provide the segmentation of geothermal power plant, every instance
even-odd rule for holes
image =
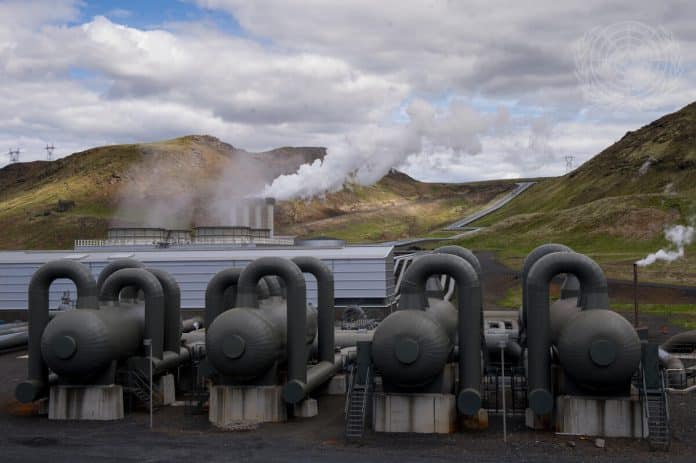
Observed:
[[[521,264],[518,283],[523,296],[518,312],[486,308],[482,290],[484,269],[474,252],[454,245],[427,251],[406,251],[391,244],[351,245],[331,238],[298,240],[274,233],[272,199],[262,199],[235,208],[228,226],[199,225],[190,230],[118,227],[110,229],[104,240],[77,240],[72,251],[0,252],[0,308],[26,321],[0,325],[0,350],[28,348],[26,375],[15,386],[15,398],[58,426],[63,421],[118,421],[134,413],[184,404],[186,410],[206,415],[210,430],[250,429],[266,422],[291,427],[299,420],[315,420],[340,408],[343,424],[340,438],[358,442],[370,434],[441,434],[490,432],[491,420],[523,419],[524,426],[540,433],[648,440],[652,449],[667,450],[670,444],[669,394],[692,390],[696,379],[696,331],[681,333],[662,345],[648,341],[647,332],[610,309],[607,279],[597,262],[559,243],[536,247]],[[560,283],[560,298],[551,299],[551,286]]]

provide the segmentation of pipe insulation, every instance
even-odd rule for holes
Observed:
[[[528,310],[526,317],[527,321],[528,373],[528,399],[530,407],[537,415],[543,415],[551,412],[553,405],[550,380],[550,356],[551,340],[549,286],[555,276],[562,273],[572,273],[579,279],[583,296],[587,308],[596,309],[609,309],[606,277],[599,265],[587,256],[564,250],[547,254],[537,260],[530,268],[525,281],[526,295]]]
[[[317,258],[308,256],[294,257],[292,260],[302,272],[311,274],[316,278],[318,291],[318,352],[319,362],[307,371],[307,382],[303,383],[297,379],[290,380],[283,389],[283,397],[286,402],[292,404],[298,403],[302,400],[314,389],[327,381],[342,368],[342,355],[334,354],[335,350],[334,324],[335,318],[334,293],[334,277],[329,267]]]
[[[244,307],[259,308],[258,296],[256,288],[259,280],[264,277],[274,275],[283,279],[287,294],[287,301],[286,334],[288,382],[296,380],[302,383],[307,383],[306,350],[307,304],[306,293],[306,285],[302,271],[296,264],[289,260],[276,257],[262,257],[248,264],[240,274],[238,282],[237,307]]]
[[[560,244],[551,243],[541,245],[530,252],[525,258],[523,264],[521,276],[522,282],[522,313],[521,319],[523,331],[525,331],[528,311],[527,290],[527,280],[529,272],[535,263],[541,258],[548,254],[558,252],[573,252],[573,250],[567,246]]]
[[[409,268],[403,277],[398,311],[390,316],[404,317],[409,312],[418,313],[422,311],[427,279],[434,275],[447,275],[453,278],[457,284],[458,305],[459,387],[457,398],[457,407],[461,414],[472,416],[477,413],[481,406],[481,361],[480,357],[482,316],[480,308],[482,299],[480,282],[475,269],[465,260],[457,256],[446,254],[431,254],[416,260]],[[397,337],[395,353],[405,368],[413,360],[418,360],[421,344],[417,338]],[[384,320],[377,329],[373,342],[373,354],[376,364],[378,359],[388,355],[377,347],[379,331],[387,320]],[[431,337],[431,341],[441,337]]]
[[[100,292],[100,297],[103,301],[116,303],[123,288],[130,286],[135,286],[144,292],[145,300],[145,323],[143,337],[151,340],[152,358],[162,360],[164,351],[164,336],[166,299],[163,288],[158,278],[147,270],[140,268],[123,268],[115,272],[106,278]],[[175,352],[179,351],[178,346]]]
[[[94,309],[98,308],[97,292],[97,284],[88,268],[80,263],[65,259],[46,263],[37,270],[31,278],[28,290],[29,353],[28,368],[28,378],[16,387],[15,395],[20,402],[27,403],[35,400],[45,393],[48,385],[48,368],[43,359],[41,348],[41,341],[43,333],[49,320],[49,287],[56,279],[65,278],[69,279],[75,284],[77,291],[77,309],[84,309],[90,308]]]

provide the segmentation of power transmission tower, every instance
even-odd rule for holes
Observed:
[[[570,155],[566,155],[565,157],[566,169],[566,173],[568,173],[572,171],[573,169],[573,165],[575,157],[575,156]]]
[[[47,152],[47,161],[52,161],[53,159],[53,152],[55,148],[52,143],[49,147],[48,143],[45,148],[45,149]]]
[[[9,149],[8,153],[9,159],[11,163],[17,162],[19,161],[19,157],[20,151],[19,149],[14,149],[16,150]]]

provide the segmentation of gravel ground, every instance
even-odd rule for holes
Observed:
[[[42,416],[24,416],[27,409],[14,402],[13,387],[26,373],[26,360],[20,352],[0,356],[0,369],[5,374],[0,386],[0,462],[22,462],[137,461],[160,462],[181,461],[352,462],[357,458],[364,462],[459,461],[498,462],[576,462],[599,461],[624,462],[693,462],[696,451],[696,395],[674,396],[672,402],[674,441],[669,453],[650,452],[646,442],[627,439],[607,439],[605,448],[595,447],[593,438],[558,436],[548,432],[537,432],[525,429],[522,417],[508,417],[508,442],[504,444],[501,417],[492,416],[488,431],[464,432],[443,436],[370,434],[358,444],[348,444],[343,439],[342,397],[322,397],[319,402],[320,415],[310,419],[298,419],[282,424],[266,424],[253,431],[229,432],[217,430],[208,424],[206,415],[189,415],[180,407],[167,407],[156,413],[154,430],[147,429],[148,414],[142,412],[128,413],[125,420],[108,423],[82,422],[52,422]]]
[[[499,416],[491,416],[489,430],[474,432],[463,432],[444,436],[424,435],[369,434],[359,443],[346,443],[343,438],[343,399],[339,397],[322,397],[319,401],[320,416],[309,419],[295,419],[288,423],[262,425],[256,430],[240,432],[219,431],[208,424],[206,415],[187,415],[182,407],[166,407],[156,413],[154,430],[147,429],[148,414],[142,412],[128,413],[123,421],[105,423],[85,422],[51,422],[44,416],[27,416],[28,408],[18,405],[13,396],[14,386],[26,376],[25,351],[0,355],[0,371],[4,372],[0,384],[0,462],[49,462],[114,461],[167,462],[178,461],[341,462],[421,462],[470,461],[481,462],[554,462],[696,462],[696,394],[671,396],[673,443],[669,453],[651,452],[646,441],[626,439],[606,439],[605,448],[597,448],[593,439],[527,430],[521,416],[508,417],[508,443],[503,442],[502,421]],[[479,255],[485,269],[484,282],[486,305],[490,307],[509,287],[519,283],[514,273],[497,263],[490,254]],[[647,316],[643,320],[654,329],[668,322],[658,317]]]

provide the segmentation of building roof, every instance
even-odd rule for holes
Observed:
[[[200,249],[193,247],[178,250],[170,248],[160,250],[156,249],[140,250],[99,250],[79,251],[67,250],[45,251],[0,251],[0,263],[12,264],[33,263],[41,263],[63,258],[71,259],[81,262],[100,262],[124,258],[133,258],[140,261],[150,262],[163,261],[210,261],[253,260],[260,257],[269,256],[291,258],[309,255],[322,259],[382,259],[388,256],[393,250],[393,246],[373,245],[360,245],[337,248],[297,247],[289,247],[225,248],[212,249],[208,247]]]

